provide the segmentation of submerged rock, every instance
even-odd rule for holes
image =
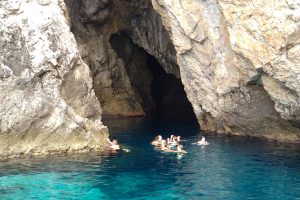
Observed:
[[[92,79],[89,68],[81,59],[75,39],[68,24],[65,4],[61,1],[35,0],[31,1],[15,0],[2,0],[0,4],[0,109],[0,157],[24,154],[33,154],[87,150],[100,148],[103,144],[103,140],[107,134],[107,130],[101,121],[101,108],[92,88]]]

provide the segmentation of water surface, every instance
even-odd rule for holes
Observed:
[[[112,199],[153,199],[157,200],[164,199],[168,200],[173,199],[300,199],[300,147],[296,145],[275,143],[254,139],[206,135],[210,145],[203,148],[192,144],[201,138],[203,134],[199,132],[198,126],[193,123],[185,122],[161,122],[153,120],[132,118],[134,119],[113,120],[105,121],[111,131],[112,137],[116,138],[127,148],[132,150],[129,152],[86,154],[41,157],[26,159],[16,159],[0,163],[0,199]],[[149,143],[158,132],[165,136],[172,133],[182,135],[184,140],[183,145],[188,152],[185,156],[180,156],[174,153],[163,153],[154,149]]]

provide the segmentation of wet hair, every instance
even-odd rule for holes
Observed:
[[[174,136],[174,140],[177,142],[181,141],[180,140],[180,136]]]

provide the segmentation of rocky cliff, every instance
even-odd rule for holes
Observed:
[[[300,3],[296,1],[255,1],[251,0],[237,1],[233,0],[227,1],[220,0],[206,1],[188,1],[182,0],[177,2],[160,0],[161,1],[152,1],[154,8],[161,15],[165,25],[169,27],[173,43],[177,52],[177,62],[180,67],[181,77],[188,97],[192,104],[202,129],[234,134],[255,136],[281,140],[299,141],[300,132],[299,125],[299,91],[300,75],[299,71],[300,39]]]
[[[279,3],[272,1],[252,1],[248,0],[240,1],[225,1],[221,0],[205,1],[182,0],[174,1],[162,0],[114,1],[97,0],[81,1],[66,0],[72,19],[72,29],[81,46],[80,50],[94,72],[94,85],[97,95],[102,103],[104,114],[129,116],[134,115],[144,115],[143,98],[139,98],[140,92],[136,91],[136,80],[132,80],[131,75],[138,71],[145,82],[151,82],[148,77],[154,77],[140,62],[136,63],[129,63],[128,59],[132,57],[139,57],[138,53],[132,50],[131,46],[126,43],[119,41],[120,50],[113,48],[110,41],[113,34],[126,33],[134,43],[141,47],[157,59],[166,72],[172,74],[180,79],[202,129],[209,131],[239,135],[247,135],[287,141],[299,141],[300,131],[299,122],[299,40],[300,36],[299,17],[300,2],[294,1],[287,1]],[[142,70],[135,66],[138,65]]]
[[[179,78],[179,71],[176,59],[176,53],[168,32],[164,27],[160,16],[152,9],[151,2],[147,0],[129,1],[125,1],[89,0],[85,1],[65,0],[67,6],[70,14],[72,31],[74,34],[78,43],[82,58],[92,70],[94,79],[94,88],[97,96],[102,106],[104,116],[112,117],[119,116],[143,116],[148,109],[142,106],[146,104],[152,107],[151,99],[147,98],[150,94],[150,86],[153,78],[151,73],[147,67],[146,58],[146,53],[136,48],[132,41],[147,50],[148,53],[156,57],[163,66],[167,72],[176,74]],[[114,50],[111,41],[113,35],[127,35],[131,38],[122,38],[115,47],[120,46],[121,56],[116,48]],[[136,82],[144,82],[143,89],[138,92],[134,84]]]
[[[25,154],[34,154],[88,150],[100,148],[103,144],[102,140],[106,137],[107,133],[106,127],[101,123],[101,107],[93,91],[91,74],[88,67],[81,59],[74,36],[71,32],[67,19],[67,12],[64,2],[43,0],[28,1],[18,0],[1,0],[0,5],[0,101],[0,157],[4,157]]]
[[[0,155],[7,155],[29,153],[39,153],[100,148],[107,132],[101,121],[101,116],[141,116],[146,115],[159,107],[153,84],[166,89],[167,95],[160,99],[166,105],[185,99],[182,104],[175,105],[172,109],[181,113],[179,107],[186,107],[188,99],[202,129],[217,132],[261,137],[286,141],[300,141],[300,110],[299,106],[300,84],[300,2],[291,0],[278,2],[270,0],[261,1],[245,0],[213,0],[209,1],[181,0],[176,1],[162,0],[113,1],[103,0],[50,0],[15,1],[1,0],[0,5],[0,88],[1,86]],[[169,85],[165,83],[171,80],[175,82]],[[179,91],[184,85],[184,92]]]

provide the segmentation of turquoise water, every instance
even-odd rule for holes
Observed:
[[[283,199],[300,199],[300,145],[282,144],[252,139],[211,135],[206,135],[210,145],[203,148],[192,144],[201,138],[203,134],[198,131],[198,127],[189,123],[184,124],[178,123],[161,123],[149,120],[137,119],[129,120],[111,120],[106,122],[112,131],[112,136],[116,138],[124,145],[132,151],[128,153],[122,152],[117,153],[83,154],[64,156],[53,156],[13,160],[5,162],[0,161],[0,199],[118,199],[153,199],[157,200],[164,199]],[[188,153],[181,157],[173,153],[162,153],[154,149],[149,143],[158,132],[166,136],[170,133],[180,134],[184,139],[183,143]]]

